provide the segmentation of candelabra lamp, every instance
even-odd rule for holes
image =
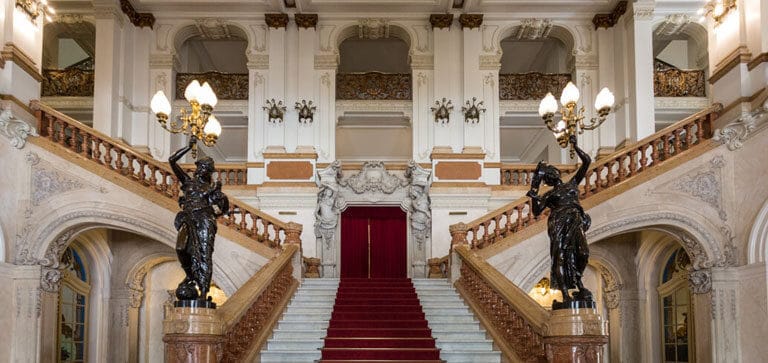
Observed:
[[[555,122],[555,114],[558,110],[558,104],[552,93],[548,93],[541,101],[539,108],[539,114],[543,119],[548,129],[553,133],[559,144],[563,149],[570,145],[569,140],[571,135],[581,134],[586,130],[592,130],[598,127],[606,120],[607,116],[611,111],[614,103],[614,96],[607,88],[603,88],[598,94],[595,101],[595,106],[598,116],[591,118],[588,124],[584,122],[584,107],[578,108],[578,103],[580,96],[580,91],[572,82],[568,82],[562,93],[560,100],[561,108],[560,106],[561,119]],[[573,158],[575,151],[572,145],[570,151],[570,157]]]
[[[197,80],[193,80],[186,88],[184,94],[185,99],[189,102],[191,110],[181,109],[177,120],[171,118],[172,107],[168,99],[162,91],[158,91],[153,97],[150,104],[152,111],[156,116],[158,121],[163,128],[174,134],[181,133],[201,141],[207,146],[213,146],[222,132],[221,125],[212,112],[218,100],[210,85],[206,82],[201,85]],[[192,157],[197,157],[195,142],[192,151]]]

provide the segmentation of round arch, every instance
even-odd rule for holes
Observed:
[[[341,26],[331,37],[332,50],[334,54],[338,54],[341,43],[346,40],[360,35],[359,28],[362,25],[358,22],[351,22]],[[387,22],[388,31],[388,35],[393,36],[404,41],[408,46],[409,54],[414,54],[414,43],[413,39],[416,39],[416,34],[411,31],[404,25],[394,22]]]
[[[577,44],[577,38],[574,34],[578,33],[570,29],[567,25],[561,24],[553,24],[548,36],[559,40],[564,44],[566,49],[569,54],[573,54],[576,49],[582,48],[582,44]],[[511,23],[504,26],[497,32],[492,44],[501,52],[501,42],[514,34],[521,25],[518,23]]]
[[[749,236],[747,251],[748,251],[747,262],[749,264],[760,263],[768,261],[768,200],[766,200],[754,220]]]
[[[201,31],[198,23],[190,21],[179,24],[171,31],[169,37],[172,41],[173,46],[172,50],[174,54],[178,54],[180,48],[186,41],[195,36],[201,35]],[[227,27],[232,36],[247,41],[247,46],[246,51],[254,46],[254,39],[248,32],[246,27],[236,22],[229,21],[225,21],[218,19],[209,19],[206,21],[215,22],[209,26]],[[203,27],[209,24],[204,24]]]

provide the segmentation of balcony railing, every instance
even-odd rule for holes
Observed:
[[[504,163],[501,168],[501,185],[508,186],[521,186],[525,187],[530,186],[537,164],[510,164]],[[576,170],[576,165],[554,165],[564,174],[570,174]]]
[[[659,59],[654,59],[654,97],[705,97],[705,74],[704,70],[683,70]]]
[[[201,83],[208,82],[219,100],[247,100],[249,85],[248,74],[211,72],[203,73],[178,73],[176,76],[175,86],[176,92],[176,99],[184,99],[184,91],[190,82],[197,80]]]
[[[60,69],[44,69],[42,72],[43,77],[42,84],[42,97],[92,97],[94,94],[94,70],[85,70],[76,68]]]
[[[530,73],[499,74],[499,94],[500,100],[539,100],[545,97],[548,92],[550,92],[558,97],[569,81],[571,81],[571,74],[563,73],[547,74],[536,72],[528,72]]]
[[[411,74],[370,72],[365,73],[340,73],[336,75],[336,100],[412,100],[412,79]]]

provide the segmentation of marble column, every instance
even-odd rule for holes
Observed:
[[[8,0],[1,0],[5,3],[0,8],[0,35],[2,39],[2,66],[0,66],[0,94],[13,96],[14,101],[26,106],[30,100],[39,98],[40,92],[42,53],[42,43],[44,20],[43,14],[34,18],[16,5],[16,1]],[[20,109],[19,112],[26,112]]]
[[[101,0],[94,1],[96,34],[95,43],[94,88],[99,91],[94,93],[93,128],[111,137],[118,137],[120,133],[120,88],[121,80],[120,65],[124,60],[123,48],[125,19],[116,1]]]
[[[655,132],[654,94],[653,89],[654,76],[653,63],[653,51],[652,40],[654,1],[630,2],[629,8],[624,16],[625,42],[627,46],[627,73],[625,74],[627,82],[628,112],[626,121],[628,130],[628,136],[631,141],[638,141]]]
[[[440,101],[444,98],[452,103],[454,109],[450,114],[450,120],[446,122],[434,122],[434,115],[430,113],[432,122],[433,134],[432,144],[433,148],[449,148],[455,153],[461,152],[463,144],[463,126],[464,122],[461,112],[462,98],[463,64],[462,60],[461,45],[463,34],[459,26],[452,23],[449,27],[433,29],[434,43],[434,96],[430,107],[437,107],[434,101]]]

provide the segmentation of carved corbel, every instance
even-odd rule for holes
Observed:
[[[15,148],[20,149],[24,147],[26,140],[29,136],[39,136],[35,128],[24,121],[14,117],[10,108],[5,108],[0,114],[0,134],[1,134],[10,140],[10,144]]]

